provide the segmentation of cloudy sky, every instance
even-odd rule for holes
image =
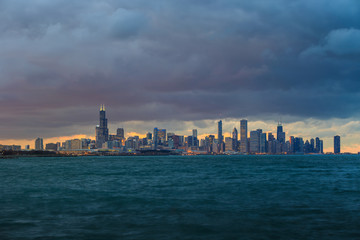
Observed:
[[[341,134],[344,151],[360,152],[360,31],[360,2],[356,0],[189,0],[76,0],[0,0],[0,144],[32,142],[38,135],[51,141],[81,135],[94,136],[100,104],[106,104],[110,129],[113,133],[117,127],[124,127],[128,133],[144,133],[156,126],[181,134],[188,134],[192,128],[198,128],[199,134],[216,133],[216,120],[223,119],[225,132],[229,132],[238,125],[241,118],[250,119],[249,129],[262,128],[266,131],[275,131],[277,121],[281,119],[288,134],[307,138],[319,136],[325,139],[325,149],[332,152],[332,137],[337,134]]]

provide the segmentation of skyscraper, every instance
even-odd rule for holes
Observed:
[[[234,128],[232,132],[232,150],[234,151],[238,151],[238,132],[236,128]]]
[[[158,140],[160,145],[165,145],[165,144],[167,140],[167,138],[166,129],[158,129],[158,135],[157,133]]]
[[[194,137],[193,136],[189,136],[185,138],[185,142],[187,143],[187,147],[192,147],[194,144]]]
[[[268,141],[274,141],[275,140],[274,136],[270,131],[268,134]]]
[[[266,153],[266,133],[260,133],[259,149],[260,153]]]
[[[319,153],[323,154],[323,140],[320,140],[320,149]]]
[[[341,150],[340,152],[340,136],[336,135],[338,136],[334,136],[334,154],[340,154]]]
[[[122,128],[118,128],[117,131],[117,137],[120,138],[124,139],[124,129]]]
[[[158,128],[154,128],[153,135],[153,142],[154,148],[156,151],[158,144]]]
[[[107,126],[107,122],[105,109],[104,105],[101,105],[100,110],[100,126],[99,124],[96,128],[96,147],[98,148],[102,148],[103,142],[104,144],[107,140],[108,142],[108,133],[109,131]]]
[[[283,126],[279,123],[277,127],[277,141],[281,143],[285,143],[286,135],[285,137],[285,132],[283,132]]]
[[[312,154],[315,150],[315,141],[312,137],[312,139],[310,139],[310,152],[312,152]]]
[[[319,137],[316,137],[315,140],[315,153],[320,153],[320,141]]]
[[[224,150],[223,136],[222,131],[222,121],[221,119],[218,123],[218,152],[223,152]]]
[[[268,133],[267,151],[267,152],[271,154],[275,154],[276,152],[276,144],[277,140],[276,142],[274,135],[272,133]]]
[[[214,151],[214,145],[215,137],[214,135],[210,135],[205,138],[205,143],[206,149],[208,153],[213,153]]]
[[[218,123],[218,142],[221,143],[223,142],[222,127],[222,121],[221,119]]]
[[[304,145],[304,153],[310,153],[311,152],[310,149],[311,151],[310,143],[307,139]]]
[[[148,140],[152,140],[152,133],[150,132],[149,131],[146,135],[146,137]]]
[[[42,151],[44,149],[43,144],[43,138],[37,138],[35,141],[35,150],[38,150]]]
[[[302,138],[301,137],[298,137],[294,138],[294,153],[303,153],[304,151],[303,152],[304,148],[304,143]]]
[[[193,141],[193,145],[191,146],[198,147],[199,145],[199,141],[197,137],[198,136],[197,129],[193,129],[192,132]]]
[[[162,129],[154,128],[153,139],[154,149],[157,149],[158,145],[165,145],[166,141],[166,129]]]
[[[198,135],[197,130],[198,129],[193,129],[192,132],[194,134],[192,134],[194,138],[197,138],[197,133]]]
[[[251,131],[250,134],[250,153],[259,153],[260,151],[260,137],[262,133],[262,130],[260,129],[255,130],[257,131]],[[265,138],[266,140],[266,137]]]
[[[245,153],[247,153],[247,120],[244,119],[240,121],[240,152]]]
[[[233,151],[233,139],[229,137],[225,137],[224,146],[225,144],[225,151]]]

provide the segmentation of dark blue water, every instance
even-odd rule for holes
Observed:
[[[93,157],[0,159],[0,239],[193,239],[360,239],[360,156],[204,156],[190,157],[172,156],[170,157]]]

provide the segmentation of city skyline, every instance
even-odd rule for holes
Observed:
[[[262,129],[265,134],[272,133],[276,139],[277,137],[277,133],[278,123],[274,122],[272,126],[271,125],[261,121],[252,122],[250,120],[249,125],[253,127],[248,128],[247,136],[250,137],[250,132],[265,126],[267,128]],[[48,143],[63,142],[67,140],[87,138],[88,139],[96,140],[96,134],[90,135],[80,134],[64,137],[43,138],[44,146]],[[214,125],[209,132],[205,132],[209,129],[196,128],[197,131],[200,132],[199,139],[203,139],[207,136],[213,134],[217,139],[218,131],[218,126],[219,120],[211,121]],[[31,148],[35,148],[34,143],[35,138],[42,136],[37,136],[32,139],[30,139],[23,141],[16,141],[18,140],[8,142],[0,141],[0,144],[5,145],[21,145],[23,149],[26,145],[30,145]],[[125,138],[137,136],[141,138],[146,137],[147,132],[151,132],[154,130],[151,128],[142,132],[140,131],[125,131]],[[325,143],[324,152],[333,152],[334,147],[333,144],[333,139],[336,134],[335,135],[323,138],[324,140],[326,139]],[[175,131],[171,129],[166,129],[170,132],[175,132],[179,135],[187,136],[192,134],[194,129],[188,129],[184,131]],[[357,149],[351,150],[342,144],[344,139],[342,136],[341,151],[343,152],[358,153]],[[227,128],[223,132],[223,139],[227,138],[232,136],[233,129]],[[109,132],[116,132],[120,125],[122,128],[125,124],[114,125],[110,122]],[[315,138],[315,134],[309,135],[302,135],[300,130],[300,135],[296,135],[306,140],[307,139]],[[235,127],[237,131],[239,131],[240,125],[240,119],[237,123],[235,119],[235,124],[233,128]],[[220,120],[228,126],[232,126],[234,120],[229,122]],[[295,135],[290,132],[285,130],[286,136],[286,142],[290,135]],[[161,126],[167,125],[163,123],[164,124],[157,124]],[[241,137],[239,132],[239,141]]]
[[[95,127],[96,136],[95,140],[85,138],[68,140],[64,142],[49,143],[44,146],[42,137],[35,140],[35,151],[57,151],[62,154],[81,154],[110,152],[120,154],[129,154],[158,151],[163,152],[171,152],[175,154],[323,154],[324,147],[323,140],[317,137],[306,140],[297,136],[290,136],[288,141],[286,141],[286,134],[283,130],[283,125],[279,122],[277,126],[276,139],[271,132],[264,133],[262,129],[256,129],[247,134],[247,129],[248,121],[245,119],[240,120],[241,135],[239,140],[236,127],[233,129],[232,136],[224,139],[222,119],[217,122],[217,136],[210,134],[203,138],[199,138],[197,129],[192,129],[192,135],[188,136],[179,135],[173,132],[169,132],[165,129],[154,128],[153,133],[147,132],[145,139],[138,136],[128,137],[124,137],[125,128],[117,128],[115,135],[109,132],[106,115],[105,105],[101,104],[99,112],[99,125]],[[340,154],[340,136],[334,136],[334,154]],[[20,150],[22,146],[16,146],[0,145],[1,150]],[[25,150],[30,150],[30,146],[26,145]]]
[[[249,119],[249,129],[261,129],[275,133],[276,123],[280,118],[285,125],[287,133],[308,138],[314,135],[322,138],[326,147],[330,152],[334,136],[340,134],[343,151],[360,152],[360,108],[358,58],[360,54],[360,6],[356,0],[303,1],[299,0],[250,1],[144,1],[79,0],[70,5],[63,1],[14,1],[6,0],[1,3],[0,25],[1,33],[0,110],[0,143],[27,145],[40,135],[46,142],[55,139],[68,139],[77,136],[95,137],[93,127],[96,122],[93,114],[100,102],[111,108],[111,125],[119,125],[136,134],[147,132],[154,126],[169,129],[184,135],[196,128],[200,133],[216,133],[216,122],[222,119],[225,138],[234,127],[239,128],[237,121],[244,118]],[[117,129],[111,126],[109,132]]]
[[[252,130],[248,131],[248,120],[244,119],[239,121],[240,136],[238,139],[238,132],[235,126],[229,137],[224,136],[223,131],[223,123],[221,119],[217,123],[217,135],[212,135],[208,133],[204,134],[204,137],[198,136],[198,129],[192,129],[192,135],[188,136],[175,133],[171,130],[167,132],[167,129],[154,128],[153,133],[147,132],[146,137],[138,136],[131,136],[125,137],[125,128],[117,128],[116,133],[112,135],[109,131],[105,107],[102,103],[99,112],[99,123],[95,129],[95,140],[90,138],[72,139],[61,142],[44,143],[42,138],[38,137],[35,141],[35,150],[45,150],[45,144],[47,150],[69,150],[92,149],[116,149],[127,152],[127,148],[135,150],[178,149],[196,151],[204,151],[210,153],[223,153],[227,152],[252,153],[282,154],[307,153],[324,153],[324,141],[318,137],[311,137],[311,139],[305,139],[299,136],[290,136],[287,141],[282,123],[278,122],[276,129],[276,138],[272,132],[265,132],[261,129]],[[336,135],[334,138],[334,153],[340,153],[340,136]],[[22,146],[7,147],[5,144],[4,149],[18,149]],[[30,149],[30,145],[26,145],[25,150]],[[335,141],[338,137],[337,144]]]

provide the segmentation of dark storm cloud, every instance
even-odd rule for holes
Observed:
[[[112,108],[111,121],[152,120],[179,120],[200,121],[204,119],[224,118],[257,117],[264,119],[268,116],[286,115],[298,118],[314,118],[325,119],[335,117],[343,118],[357,116],[359,107],[360,73],[360,3],[356,0],[322,0],[222,1],[218,0],[204,1],[147,1],[143,0],[123,1],[66,1],[62,0],[12,1],[2,0],[0,5],[0,106],[3,138],[18,137],[32,137],[42,131],[75,125],[92,125],[97,123],[97,105],[104,103]],[[53,130],[52,135],[63,133]]]

